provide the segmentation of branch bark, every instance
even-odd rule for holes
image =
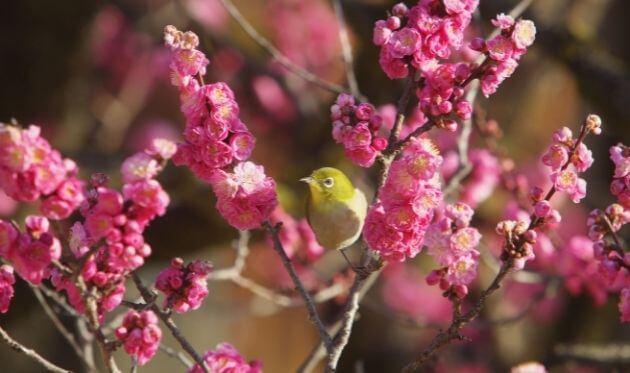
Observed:
[[[1,326],[0,329],[0,337],[15,351],[21,353],[25,355],[36,362],[43,367],[46,371],[58,373],[71,373],[71,371],[61,368],[44,358],[40,355],[34,350],[26,347],[21,344],[13,339]]]
[[[311,297],[305,288],[295,270],[280,241],[278,234],[281,223],[274,227],[267,221],[262,224],[263,226],[272,237],[273,247],[280,257],[296,288],[304,300],[309,315],[309,319],[314,323],[322,341],[329,352],[332,348],[332,340],[318,314],[317,310]]]

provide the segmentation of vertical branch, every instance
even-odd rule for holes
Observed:
[[[22,345],[18,342],[11,338],[11,336],[0,326],[0,337],[14,350],[27,356],[42,366],[46,371],[58,373],[71,373],[70,371],[59,367],[45,359],[34,350],[26,347]]]
[[[280,257],[295,286],[300,294],[303,298],[309,315],[309,319],[314,323],[320,335],[321,340],[325,345],[327,350],[330,351],[332,347],[332,340],[318,314],[317,310],[311,297],[303,285],[283,247],[278,236],[279,226],[274,227],[267,221],[262,224],[272,237],[273,243],[273,247]]]
[[[345,71],[350,91],[355,98],[361,96],[354,68],[352,48],[349,38],[342,5],[340,0],[333,0],[332,2],[339,26],[339,37],[342,49],[342,53],[345,65]]]

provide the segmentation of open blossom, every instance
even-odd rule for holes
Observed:
[[[529,20],[519,20],[515,22],[513,18],[500,13],[492,22],[496,26],[501,30],[500,34],[495,36],[491,40],[484,41],[478,38],[471,42],[471,49],[486,53],[490,61],[487,68],[484,69],[483,74],[480,79],[481,83],[481,90],[486,97],[496,92],[497,88],[506,78],[510,77],[516,68],[520,59],[525,53],[528,47],[532,45],[535,39],[536,32],[536,28],[533,22]]]
[[[50,229],[50,224],[47,218],[40,216],[35,216],[31,215],[26,217],[25,222],[25,233],[19,232],[11,223],[0,221],[0,255],[13,266],[18,275],[33,284],[38,285],[49,275],[51,262],[60,258],[61,254],[61,245],[59,241],[52,233]]]
[[[217,373],[262,373],[262,365],[257,361],[250,362],[248,363],[233,346],[227,343],[221,343],[213,350],[209,350],[204,354],[203,359],[210,372]],[[202,373],[203,371],[199,365],[196,365],[187,372],[191,373]]]
[[[0,188],[13,199],[20,201],[34,201],[41,198],[40,211],[48,218],[57,220],[66,218],[80,205],[84,198],[83,191],[83,183],[77,178],[78,168],[72,160],[62,158],[61,154],[50,145],[40,134],[40,127],[32,125],[24,129],[16,126],[0,123]]]
[[[171,308],[178,313],[182,313],[199,308],[205,298],[208,294],[207,281],[207,277],[212,268],[210,263],[198,260],[192,262],[185,266],[181,258],[176,258],[171,261],[170,266],[159,273],[156,279],[156,288],[161,291],[166,295],[164,306]]]
[[[420,252],[426,230],[433,217],[434,210],[440,203],[442,198],[439,179],[437,175],[442,159],[434,145],[430,140],[422,138],[413,138],[403,149],[400,157],[392,163],[388,176],[383,187],[380,192],[379,200],[369,208],[363,232],[366,241],[371,250],[378,251],[385,260],[402,261],[414,257]]]
[[[277,205],[276,185],[273,179],[265,175],[263,167],[250,162],[243,162],[236,165],[231,173],[220,170],[214,172],[210,180],[211,185],[217,197],[217,208],[223,217],[234,227],[241,230],[257,228],[271,213]]]
[[[162,332],[158,324],[158,319],[154,312],[149,310],[139,312],[132,310],[125,315],[122,325],[115,330],[116,338],[122,342],[125,352],[135,358],[140,366],[144,365],[154,356],[158,349],[162,336]]]
[[[346,156],[354,163],[362,167],[368,167],[372,166],[377,156],[383,150],[387,147],[387,139],[378,133],[382,125],[382,119],[372,104],[367,103],[355,104],[355,98],[342,92],[338,97],[335,104],[331,108],[331,119],[333,124],[332,135],[334,139],[337,143],[343,144]]]
[[[8,265],[2,265],[0,268],[0,314],[8,311],[11,300],[13,298],[14,292],[13,286],[15,282],[15,279],[13,273],[14,272],[12,267]]]

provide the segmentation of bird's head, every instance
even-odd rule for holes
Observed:
[[[315,199],[340,200],[344,200],[352,198],[354,194],[354,187],[352,183],[344,173],[336,168],[328,167],[323,167],[312,172],[310,176],[300,179],[300,181],[306,182],[309,186],[311,196]]]

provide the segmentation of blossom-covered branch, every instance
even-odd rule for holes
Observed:
[[[601,120],[595,115],[589,115],[582,126],[577,139],[573,139],[570,130],[566,127],[556,132],[554,136],[554,143],[550,148],[547,156],[543,157],[543,162],[552,168],[551,178],[555,181],[553,185],[546,194],[539,188],[533,188],[532,199],[535,204],[534,211],[530,218],[530,223],[509,221],[500,222],[497,226],[497,232],[505,237],[505,242],[501,256],[504,261],[499,271],[491,283],[480,295],[472,309],[462,315],[454,310],[452,322],[448,329],[439,333],[417,359],[405,367],[404,371],[414,371],[424,364],[439,350],[455,340],[463,339],[460,332],[462,328],[479,316],[485,305],[487,298],[500,288],[502,282],[512,270],[522,269],[526,261],[534,257],[532,247],[537,235],[534,229],[559,222],[559,213],[551,209],[549,201],[558,190],[569,193],[575,201],[582,198],[586,186],[579,182],[575,171],[570,170],[569,165],[580,171],[584,171],[593,163],[589,152],[583,143],[586,136],[591,132],[597,134],[601,133]]]

